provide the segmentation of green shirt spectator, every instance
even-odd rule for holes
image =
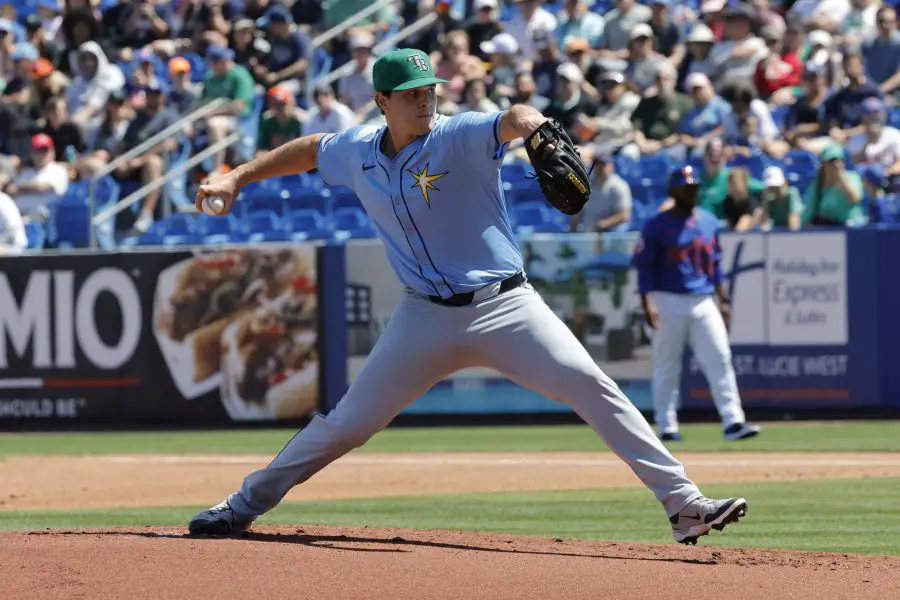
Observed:
[[[707,168],[702,173],[699,193],[698,206],[713,213],[720,219],[725,218],[723,205],[729,189],[729,178],[731,169],[723,165],[712,171]],[[752,196],[759,197],[765,187],[761,181],[751,177],[748,182],[748,190]]]
[[[223,98],[241,102],[244,106],[238,115],[242,117],[251,113],[253,109],[254,83],[252,76],[246,68],[233,62],[234,55],[232,50],[219,46],[211,46],[209,53],[209,58],[211,66],[205,78],[201,104],[204,104],[216,98]]]
[[[763,183],[765,187],[762,198],[762,204],[767,221],[763,223],[763,228],[775,227],[795,230],[799,229],[803,207],[799,192],[794,186],[788,186],[784,173],[780,168],[775,166],[766,168],[763,174]]]
[[[804,196],[805,210],[803,216],[803,225],[851,225],[865,222],[865,214],[862,208],[863,186],[861,178],[858,173],[846,170],[844,162],[845,155],[843,147],[837,144],[830,144],[820,154],[820,167],[816,180],[812,182],[806,190]]]
[[[298,115],[292,94],[285,88],[281,86],[271,88],[268,95],[272,109],[264,113],[261,119],[258,142],[258,151],[263,152],[271,150],[299,137],[302,129],[301,120]]]

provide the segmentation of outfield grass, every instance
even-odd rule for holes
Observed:
[[[660,543],[672,543],[668,522],[656,501],[643,489],[606,489],[602,490],[477,494],[320,502],[284,503],[260,520],[261,524],[329,525],[466,530],[555,537]],[[703,545],[802,549],[806,550],[900,555],[900,478],[886,479],[832,480],[783,483],[759,483],[706,486],[704,492],[717,498],[739,494],[749,499],[748,517],[738,525],[700,540]],[[184,525],[201,507],[108,510],[0,512],[0,529],[116,527],[155,525]]]
[[[294,430],[276,429],[272,430],[240,430],[98,433],[0,434],[0,456],[31,454],[88,454],[157,453],[274,454],[292,437]],[[358,452],[535,452],[558,451],[604,451],[606,447],[598,436],[585,425],[566,426],[390,428],[377,435]],[[900,421],[766,423],[762,436],[736,443],[723,441],[717,425],[687,425],[681,430],[687,441],[671,446],[675,452],[703,451],[716,452],[741,451],[777,452],[792,451],[836,452],[855,451],[900,451]]]

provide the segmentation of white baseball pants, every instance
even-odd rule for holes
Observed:
[[[683,354],[686,342],[690,344],[697,361],[709,384],[714,402],[725,427],[745,420],[733,365],[727,329],[713,296],[695,296],[655,292],[650,295],[659,313],[658,329],[654,331],[652,339],[653,367],[652,388],[656,423],[661,433],[670,433],[678,431],[677,413]]]
[[[577,339],[530,285],[526,284],[514,290],[465,307],[451,307],[435,304],[413,293],[405,291],[387,327],[373,349],[360,373],[338,405],[326,416],[315,416],[308,426],[296,434],[268,466],[247,476],[240,491],[229,498],[232,508],[241,515],[260,515],[274,507],[292,487],[306,480],[333,461],[362,444],[387,425],[404,408],[449,374],[469,366],[491,367],[517,383],[569,406],[586,421],[656,496],[670,517],[702,494],[687,477],[683,467],[660,442],[645,418],[601,369]]]

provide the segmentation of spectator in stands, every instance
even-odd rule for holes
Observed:
[[[720,137],[724,131],[725,123],[731,112],[731,108],[728,103],[716,94],[711,82],[707,76],[701,73],[693,73],[685,79],[685,88],[693,101],[694,107],[684,115],[677,129],[680,136],[679,143],[685,147],[688,154],[693,154],[697,149],[701,150],[710,139]]]
[[[760,150],[772,156],[780,157],[789,150],[789,146],[783,141],[769,109],[765,102],[756,97],[756,93],[750,81],[727,86],[722,92],[722,97],[731,107],[730,113],[725,117],[723,137],[727,138],[748,137],[740,131],[740,121],[749,122],[749,117],[753,119],[755,126],[750,135],[757,140]]]
[[[307,35],[295,25],[290,10],[281,4],[273,4],[266,13],[259,26],[265,31],[265,38],[271,46],[271,53],[267,64],[258,66],[255,75],[263,80],[268,87],[278,83],[297,93],[301,90],[301,80],[309,67],[307,57],[310,41]]]
[[[14,77],[14,69],[11,57],[15,44],[15,35],[12,21],[5,19],[0,19],[0,86],[3,86]]]
[[[894,219],[887,219],[888,215],[884,214],[883,205],[886,196],[887,178],[883,168],[879,163],[865,166],[859,170],[863,183],[863,203],[865,207],[866,215],[869,223],[878,223],[889,222]]]
[[[235,54],[234,61],[245,68],[252,74],[255,81],[261,85],[265,86],[267,73],[265,67],[268,63],[271,52],[271,45],[263,37],[258,35],[254,21],[247,19],[241,19],[233,26],[229,46]]]
[[[756,201],[751,195],[749,187],[750,175],[748,170],[744,168],[734,168],[729,170],[727,192],[722,205],[722,211],[730,229],[735,232],[745,232],[757,227],[761,219],[761,210]]]
[[[70,62],[70,68],[75,75],[66,93],[66,101],[74,123],[82,127],[86,126],[101,114],[108,97],[112,91],[122,89],[125,84],[125,77],[117,65],[110,63],[99,44],[89,40],[80,46]]]
[[[241,15],[242,9],[242,3],[225,0],[210,0],[206,1],[192,0],[182,0],[179,4],[177,10],[177,18],[174,22],[177,36],[183,38],[195,39],[204,35],[207,31],[212,30],[223,36],[228,36],[232,29],[232,23],[236,22]]]
[[[505,31],[513,35],[518,42],[522,53],[523,60],[530,61],[535,60],[538,50],[535,40],[543,40],[546,35],[554,32],[558,24],[557,18],[540,6],[540,0],[515,0],[517,14],[505,25]]]
[[[515,92],[511,99],[511,104],[522,104],[530,106],[542,112],[550,105],[550,99],[537,93],[537,87],[531,72],[525,68],[516,73],[515,86]]]
[[[858,52],[848,51],[843,55],[843,68],[846,78],[846,85],[827,98],[824,105],[825,121],[828,125],[829,136],[836,142],[842,143],[849,137],[861,131],[862,109],[862,104],[865,99],[872,97],[881,98],[882,94],[878,87],[868,81],[864,71],[862,55]]]
[[[629,55],[632,30],[639,24],[645,24],[651,20],[652,12],[650,8],[633,0],[615,0],[615,8],[606,15],[606,22],[599,57],[627,59]]]
[[[560,16],[558,25],[555,32],[558,47],[566,48],[570,40],[577,39],[585,39],[592,50],[600,48],[605,27],[605,19],[597,13],[590,11],[590,0],[565,0],[563,12]]]
[[[459,108],[459,112],[476,112],[489,113],[501,110],[493,101],[488,98],[487,91],[487,87],[484,79],[478,78],[468,81],[463,92],[463,103]]]
[[[473,52],[481,61],[487,61],[491,59],[490,53],[484,50],[484,44],[504,31],[498,20],[499,18],[497,0],[474,0],[473,5],[474,14],[464,29],[468,37]]]
[[[325,85],[316,87],[314,91],[315,106],[308,111],[303,127],[303,135],[310,135],[314,133],[338,133],[358,124],[355,114],[350,108],[336,100],[335,95],[331,87]]]
[[[57,97],[51,97],[47,102],[44,109],[43,125],[40,132],[46,134],[52,139],[54,147],[59,154],[57,160],[71,162],[86,149],[80,128],[72,122],[64,99]]]
[[[849,138],[846,143],[846,151],[851,161],[856,164],[879,164],[885,169],[885,177],[892,179],[900,174],[900,130],[887,125],[887,116],[886,107],[883,101],[877,98],[869,98],[864,101],[862,106],[863,114],[863,131]]]
[[[782,30],[770,26],[761,29],[761,36],[769,50],[769,55],[758,63],[754,77],[754,83],[761,99],[767,100],[781,88],[800,86],[802,80],[803,66],[797,54],[786,50],[783,43],[783,35]]]
[[[806,150],[818,154],[830,141],[825,115],[825,101],[829,93],[826,77],[826,68],[822,65],[814,63],[806,66],[804,77],[805,88],[802,94],[790,108],[786,116],[784,126],[784,138],[792,147]]]
[[[86,179],[102,170],[112,159],[113,154],[123,139],[134,116],[134,110],[126,104],[127,98],[123,90],[111,91],[104,109],[104,116],[100,124],[88,136],[86,146],[88,151],[74,164],[79,178]]]
[[[735,4],[725,9],[725,40],[714,45],[709,58],[713,66],[713,72],[709,75],[717,89],[733,82],[752,81],[756,70],[757,64],[770,53],[764,41],[753,34],[755,14],[752,8],[745,4]]]
[[[726,5],[726,0],[702,0],[699,10],[700,14],[700,22],[710,29],[716,42],[721,41],[724,37],[724,32],[725,26],[723,12]]]
[[[500,33],[493,38],[481,43],[481,51],[490,57],[490,70],[489,74],[490,88],[490,96],[495,103],[504,108],[510,107],[509,98],[515,95],[516,77],[516,62],[519,50],[518,44],[514,37],[507,33]]]
[[[74,63],[69,59],[68,55],[86,43],[100,38],[101,30],[100,15],[87,6],[78,7],[70,6],[64,12],[60,38],[54,41],[51,59],[57,67],[71,77],[78,75],[73,68]],[[111,48],[111,39],[118,35],[116,31],[121,32],[121,28],[105,29],[103,39],[104,43]]]
[[[862,46],[862,51],[865,61],[865,71],[870,79],[878,85],[886,100],[893,106],[900,104],[900,34],[897,30],[897,18],[896,11],[887,5],[878,10],[876,23],[878,31],[877,37],[865,40]]]
[[[615,172],[614,157],[608,153],[585,148],[582,152],[582,157],[586,163],[592,163],[592,186],[590,198],[584,209],[578,214],[570,217],[570,231],[589,232],[620,232],[629,231],[632,209],[632,194],[628,183]]]
[[[766,232],[773,227],[784,228],[795,231],[800,228],[801,215],[803,207],[799,192],[795,187],[789,185],[783,172],[778,166],[769,166],[763,173],[763,182],[764,188],[761,201],[762,215],[760,221],[760,227]]]
[[[679,82],[685,91],[690,92],[687,88],[683,86],[685,80],[692,73],[701,73],[707,76],[713,72],[714,66],[710,59],[711,50],[716,42],[715,36],[708,26],[702,23],[696,23],[685,38],[687,52],[679,67]]]
[[[872,0],[852,0],[851,9],[847,16],[838,26],[836,31],[838,35],[836,41],[840,46],[852,48],[860,46],[866,40],[875,38],[878,34],[876,22],[879,4]]]
[[[301,110],[297,109],[294,96],[287,88],[280,86],[275,86],[269,89],[268,96],[271,108],[263,114],[259,132],[257,148],[257,153],[264,153],[299,137],[302,129],[302,120],[305,116]]]
[[[727,158],[722,138],[713,138],[708,143],[703,154],[703,170],[698,201],[699,206],[711,212],[720,218],[725,218],[723,206],[729,191],[730,174],[731,170],[726,164]],[[763,186],[760,181],[750,178],[747,182],[747,189],[750,194],[757,195],[762,192]]]
[[[240,121],[253,111],[254,87],[252,76],[244,67],[234,63],[234,51],[220,45],[215,45],[208,48],[207,57],[209,67],[204,83],[201,105],[218,98],[224,98],[230,101],[214,111],[203,120],[211,146],[239,129]],[[221,172],[225,166],[226,150],[216,153],[213,173]]]
[[[157,67],[158,61],[152,51],[146,49],[139,52],[136,58],[137,66],[130,74],[128,78],[128,86],[129,90],[135,91],[143,89],[150,80],[163,77],[163,74],[157,72]]]
[[[435,6],[435,0],[419,0],[417,19],[432,13],[437,14],[437,19],[431,27],[426,28],[420,33],[411,35],[407,40],[408,47],[419,49],[431,56],[433,65],[437,64],[435,53],[446,43],[446,36],[451,32],[462,29],[462,25],[453,15],[451,9],[451,2],[444,0],[439,0]]]
[[[203,91],[202,84],[191,81],[191,64],[185,57],[174,57],[168,63],[169,78],[171,86],[169,93],[168,103],[171,108],[181,115],[189,114],[198,104]]]
[[[350,107],[356,114],[359,120],[363,121],[366,115],[375,107],[374,100],[373,73],[374,59],[372,52],[375,40],[371,33],[365,31],[361,31],[350,36],[348,44],[355,68],[353,72],[341,78],[338,82],[338,96],[341,102]]]
[[[655,50],[668,59],[671,64],[677,68],[685,57],[685,46],[682,40],[682,30],[670,17],[670,6],[673,0],[651,0],[650,5],[652,13],[649,22],[655,42]]]
[[[673,153],[677,156],[683,155],[683,148],[675,150],[679,143],[678,126],[683,117],[692,107],[691,99],[675,90],[677,74],[672,64],[662,64],[658,70],[654,93],[646,95],[640,102],[632,115],[632,120],[634,127],[634,142],[637,152],[633,150],[629,154],[653,154],[659,152]]]
[[[769,28],[778,33],[779,39],[783,38],[787,28],[785,21],[780,13],[772,9],[770,0],[752,0],[752,4],[755,10],[757,23],[761,29]]]
[[[557,69],[566,59],[560,52],[555,40],[552,36],[541,33],[535,41],[538,54],[531,68],[532,75],[537,86],[537,93],[550,99],[555,94]],[[526,63],[522,68],[528,68]]]
[[[447,80],[449,83],[443,85],[442,90],[445,94],[447,99],[458,105],[462,100],[462,92],[468,79],[485,77],[485,68],[479,59],[470,53],[469,40],[464,31],[454,31],[447,34],[443,48],[438,62],[434,68],[437,77]]]
[[[556,119],[576,142],[587,142],[593,139],[593,131],[585,135],[583,131],[576,129],[576,125],[582,120],[593,117],[598,108],[597,103],[587,95],[583,93],[581,87],[584,81],[583,73],[575,64],[568,62],[562,64],[557,68],[556,89],[551,103],[544,113],[547,117]]]
[[[580,132],[580,138],[586,142],[598,136],[598,151],[603,152],[616,152],[632,142],[634,126],[631,119],[634,112],[642,98],[628,88],[623,72],[609,70],[599,75],[599,83],[601,98],[601,104],[594,114],[587,112],[576,118],[575,132]]]
[[[15,202],[6,194],[0,191],[0,256],[15,254],[27,248],[28,242],[23,217]]]
[[[657,77],[657,71],[661,63],[667,61],[664,57],[653,50],[654,41],[652,28],[647,23],[639,23],[631,30],[631,40],[629,48],[628,66],[624,74],[632,90],[641,95],[656,83]]]
[[[802,219],[803,226],[823,226],[852,225],[864,222],[865,216],[861,203],[863,196],[863,188],[860,176],[854,171],[846,169],[844,149],[836,143],[825,148],[819,156],[820,164],[816,179],[807,188],[804,195],[805,210]]]
[[[31,150],[31,138],[36,127],[36,121],[41,115],[41,109],[32,105],[29,90],[26,86],[21,89],[7,88],[0,97],[0,174],[9,170],[11,175],[15,175],[15,168],[20,162],[28,160]]]
[[[175,124],[178,119],[177,113],[166,105],[166,86],[162,81],[155,79],[148,82],[143,90],[145,102],[143,108],[137,111],[134,118],[129,125],[121,141],[116,147],[113,158],[118,157]],[[178,148],[177,139],[171,137],[126,162],[114,171],[114,177],[121,182],[139,182],[145,186],[163,176],[166,161],[164,155]],[[154,214],[161,192],[161,187],[147,194],[141,206],[140,213],[133,226],[136,233],[145,233],[154,222]]]
[[[117,48],[141,48],[157,40],[165,40],[171,37],[172,30],[170,23],[175,22],[175,15],[170,4],[155,0],[142,0],[138,2],[124,0],[103,12],[102,25],[104,35]]]
[[[802,23],[808,30],[819,29],[830,31],[835,31],[839,24],[846,18],[850,11],[850,0],[796,0],[787,12],[788,20]]]
[[[14,200],[23,217],[44,220],[48,214],[49,209],[65,194],[69,184],[69,176],[66,168],[57,162],[53,140],[44,133],[33,136],[31,143],[30,165],[21,171],[17,177],[11,181],[0,181],[0,190]]]
[[[841,66],[841,53],[836,51],[834,40],[830,33],[820,29],[811,31],[806,37],[807,46],[804,61],[809,64],[821,64],[826,67],[829,84],[842,80]]]
[[[30,101],[34,108],[33,112],[36,114],[38,107],[43,107],[50,98],[56,96],[63,97],[65,90],[71,82],[65,75],[55,69],[50,61],[42,57],[32,65]]]

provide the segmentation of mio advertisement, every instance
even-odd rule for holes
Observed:
[[[262,246],[230,249],[213,248],[147,252],[23,256],[0,261],[0,420],[54,420],[224,422],[304,419],[318,410],[320,403],[319,321],[316,246]]]
[[[525,259],[525,271],[530,282],[559,317],[567,324],[605,372],[609,374],[640,409],[649,409],[652,404],[649,381],[651,372],[649,336],[641,314],[636,277],[630,266],[630,258],[637,238],[633,235],[572,234],[568,235],[532,235],[519,240]],[[403,289],[388,262],[382,244],[376,241],[356,241],[346,246],[348,357],[348,381],[352,383],[387,324]],[[513,383],[495,371],[484,368],[471,368],[459,371],[436,385],[422,397],[404,410],[404,414],[498,414],[570,412],[569,408]]]
[[[866,400],[853,395],[853,360],[865,360],[862,354],[850,352],[847,233],[839,231],[829,232],[726,234],[722,236],[723,265],[732,301],[732,314],[729,334],[734,365],[744,406],[788,406],[844,404]],[[707,383],[695,359],[688,355],[683,375],[682,405],[688,407],[713,406]]]

